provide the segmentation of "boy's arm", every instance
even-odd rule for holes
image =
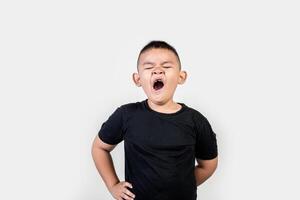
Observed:
[[[218,161],[218,157],[215,158],[210,160],[206,160],[196,159],[198,164],[198,165],[195,166],[195,170],[196,184],[198,186],[204,182],[213,174],[217,167]]]
[[[119,182],[120,182],[119,179],[116,174],[112,159],[110,152],[114,149],[116,145],[112,145],[105,143],[96,135],[96,136],[93,142],[91,151],[93,159],[97,169],[108,189],[110,190],[110,188]]]

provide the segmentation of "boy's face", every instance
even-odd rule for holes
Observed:
[[[180,70],[179,62],[175,54],[171,51],[167,49],[158,48],[154,48],[146,51],[141,54],[139,59],[138,66],[138,73],[133,73],[133,79],[136,85],[139,87],[141,86],[146,94],[149,100],[156,104],[163,104],[173,99],[173,96],[178,84],[182,84],[185,82],[187,75],[185,71]]]

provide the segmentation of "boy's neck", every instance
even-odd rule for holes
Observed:
[[[174,113],[180,110],[182,106],[179,104],[173,101],[173,99],[168,100],[166,103],[162,104],[156,104],[150,100],[148,99],[147,98],[147,102],[149,106],[152,110],[154,110],[158,112],[165,113]]]

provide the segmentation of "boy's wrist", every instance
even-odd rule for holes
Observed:
[[[111,191],[111,188],[120,182],[118,179],[115,183],[109,184],[107,186],[108,190]]]

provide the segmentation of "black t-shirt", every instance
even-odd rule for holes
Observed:
[[[136,195],[135,200],[197,200],[197,190],[196,181],[194,173],[195,165],[195,158],[206,160],[215,158],[218,154],[216,135],[212,129],[207,118],[203,116],[200,112],[182,103],[182,107],[179,111],[172,113],[163,113],[152,110],[149,106],[146,99],[140,102],[124,104],[117,108],[102,125],[97,135],[106,143],[111,144],[117,144],[124,140],[125,164],[125,181],[130,182],[133,186],[130,190]]]

